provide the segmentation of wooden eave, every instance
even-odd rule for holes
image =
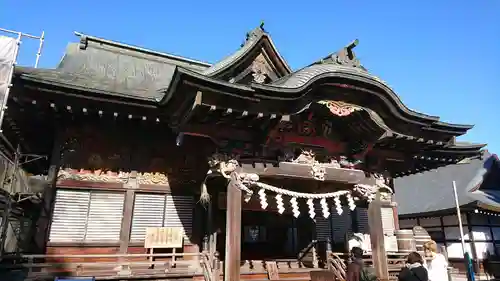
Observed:
[[[159,102],[164,105],[168,104],[177,91],[176,89],[182,85],[190,85],[193,91],[201,90],[204,94],[204,102],[219,107],[232,109],[241,112],[257,112],[266,114],[291,115],[299,113],[312,103],[322,100],[336,100],[351,103],[383,113],[381,115],[387,125],[393,129],[395,123],[403,127],[410,125],[414,131],[426,132],[426,134],[435,136],[428,138],[439,141],[464,134],[472,126],[466,125],[447,125],[439,121],[434,117],[427,117],[409,110],[402,104],[394,93],[380,91],[373,91],[367,88],[372,86],[365,83],[367,89],[359,86],[351,86],[364,83],[351,75],[350,80],[345,79],[351,74],[346,73],[344,78],[340,72],[330,73],[326,76],[334,75],[338,77],[325,77],[323,81],[314,79],[316,84],[312,82],[298,88],[287,88],[276,85],[266,85],[252,84],[248,86],[234,84],[207,77],[181,68],[176,68],[171,85],[159,91],[164,92],[163,97]],[[343,83],[329,83],[335,80]],[[437,128],[432,124],[438,124]]]
[[[446,208],[448,209],[444,209],[435,211],[416,213],[406,214],[402,215],[398,215],[399,219],[410,219],[421,218],[438,217],[450,215],[456,215],[456,208]],[[476,201],[472,203],[460,206],[461,207],[461,211],[470,211],[474,210],[477,206],[477,205]]]
[[[396,162],[391,167],[393,173],[393,177],[400,177],[432,170],[449,165],[456,164],[466,158],[480,156],[482,152],[477,145],[472,145],[468,148],[458,148],[453,146],[449,146],[441,148],[424,151],[409,157],[401,162]],[[406,162],[406,166],[402,164]]]
[[[151,99],[141,100],[115,95],[104,97],[99,91],[90,91],[71,85],[58,83],[54,81],[41,80],[21,75],[18,79],[22,84],[15,84],[31,89],[47,91],[54,94],[50,96],[41,96],[42,99],[52,98],[69,103],[73,106],[85,100],[109,105],[115,107],[116,104],[122,104],[121,108],[130,110],[132,108],[144,112],[158,114],[162,114],[161,119],[164,121],[177,114],[180,122],[176,125],[191,127],[190,119],[194,114],[216,114],[239,122],[245,125],[250,123],[255,129],[266,130],[278,122],[289,119],[289,115],[281,113],[299,113],[303,108],[298,111],[287,110],[287,105],[281,107],[276,99],[267,99],[256,97],[254,88],[241,85],[236,85],[218,80],[217,83],[207,83],[207,87],[200,87],[201,82],[206,82],[206,77],[199,79],[198,75],[187,76],[195,79],[181,81],[178,89],[183,91],[184,96],[174,95],[171,101],[176,99],[184,104],[165,104],[162,111],[162,103]],[[417,143],[422,150],[434,150],[449,143],[437,140],[419,138],[385,129],[385,136],[382,140],[391,139]],[[458,155],[472,155],[483,146],[468,147],[474,151],[467,151],[467,146],[453,149],[458,153],[451,152],[451,155],[457,155],[451,158],[459,159]],[[214,91],[214,85],[225,87],[224,91]],[[321,100],[327,97],[313,98],[308,101]],[[277,111],[270,111],[275,105],[280,106]],[[281,104],[294,104],[286,100]],[[138,116],[144,113],[133,113]],[[438,165],[427,165],[431,168]],[[423,163],[418,166],[427,167]],[[309,102],[305,107],[311,106]],[[200,89],[204,91],[195,91]]]
[[[155,99],[151,97],[138,98],[137,96],[127,96],[120,92],[104,91],[98,88],[99,87],[91,88],[81,87],[77,85],[63,82],[55,79],[41,79],[35,76],[28,74],[24,74],[20,68],[19,72],[14,73],[13,83],[14,87],[24,87],[44,91],[48,91],[58,95],[98,101],[99,102],[108,102],[120,104],[128,104],[141,107],[156,107],[157,103]]]

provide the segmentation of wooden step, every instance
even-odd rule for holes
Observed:
[[[311,280],[309,272],[294,272],[292,273],[279,273],[279,280],[292,281],[307,281]],[[246,273],[240,274],[240,279],[241,281],[245,280],[254,281],[269,281],[268,275],[269,274],[260,272],[258,273]],[[195,276],[192,281],[204,281],[204,277],[202,276]],[[223,276],[221,275],[219,280],[223,281]]]

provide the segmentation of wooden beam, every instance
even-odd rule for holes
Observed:
[[[227,187],[227,200],[226,223],[226,235],[225,258],[224,266],[225,264],[224,281],[233,281],[240,280],[241,240],[241,211],[242,205],[241,200],[242,194],[241,190],[237,187],[237,175],[235,171],[231,175],[231,179]]]
[[[179,120],[177,127],[182,127],[187,123],[188,123],[193,116],[202,104],[202,95],[203,95],[201,91],[197,91],[195,95],[194,101],[184,114]]]
[[[252,163],[242,163],[242,172],[256,174],[260,176],[286,178],[292,178],[308,180],[316,180],[311,174],[312,164],[307,164],[288,162],[279,162],[277,168],[272,164],[254,162]],[[329,167],[325,162],[324,167],[326,171],[324,182],[340,182],[354,184],[364,183],[369,184],[366,180],[365,172],[361,170],[353,169]]]
[[[387,256],[385,249],[384,237],[382,219],[381,208],[383,204],[381,200],[381,196],[380,192],[377,192],[376,199],[370,203],[368,210],[368,217],[370,232],[370,237],[372,249],[372,253],[373,265],[375,269],[375,273],[380,281],[388,281],[389,279]]]

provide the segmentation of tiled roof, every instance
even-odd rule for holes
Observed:
[[[407,215],[432,212],[456,208],[455,205],[452,184],[455,180],[460,205],[464,205],[479,201],[486,203],[496,202],[495,198],[491,198],[491,192],[484,191],[490,189],[484,186],[483,181],[485,176],[490,170],[492,166],[491,163],[497,157],[485,151],[481,157],[473,159],[456,164],[443,167],[430,171],[398,178],[394,180],[396,201],[398,204],[398,209],[399,215]],[[480,184],[481,188],[477,188]]]

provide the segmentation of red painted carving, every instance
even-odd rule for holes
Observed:
[[[300,123],[298,127],[298,134],[304,136],[316,136],[316,133],[315,124],[310,121],[305,121],[301,123]]]
[[[336,142],[322,137],[316,137],[302,136],[291,133],[283,133],[281,136],[281,143],[283,144],[294,143],[303,145],[308,146],[315,146],[322,147],[331,153],[340,153],[344,152],[346,145],[340,142]]]

